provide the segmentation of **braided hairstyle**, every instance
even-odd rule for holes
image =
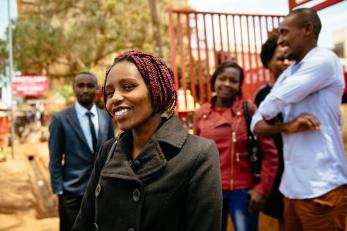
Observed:
[[[102,91],[105,105],[106,105],[107,98],[105,92],[105,87],[109,72],[116,64],[123,61],[127,61],[133,63],[137,68],[145,82],[148,88],[150,93],[152,106],[154,110],[153,112],[161,114],[166,111],[171,115],[175,109],[177,97],[175,86],[173,73],[169,67],[159,58],[150,54],[145,53],[141,51],[127,51],[122,53],[115,58],[113,64],[107,69],[105,79]]]

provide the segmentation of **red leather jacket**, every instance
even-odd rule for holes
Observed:
[[[268,196],[270,194],[274,180],[276,176],[278,165],[278,155],[272,138],[266,138],[258,137],[259,145],[263,153],[263,157],[261,169],[261,176],[259,182],[255,182],[252,175],[251,163],[249,159],[249,152],[246,146],[247,138],[247,132],[246,121],[243,108],[244,99],[236,98],[230,107],[223,112],[212,109],[210,103],[203,104],[194,114],[194,133],[201,136],[214,140],[216,143],[219,151],[222,183],[223,190],[248,189],[252,188],[264,196]],[[253,115],[257,107],[253,103],[249,102],[250,110]]]

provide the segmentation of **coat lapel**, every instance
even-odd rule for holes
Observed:
[[[98,118],[99,129],[97,137],[97,147],[99,148],[101,146],[102,142],[103,141],[107,140],[107,133],[109,129],[108,127],[107,120],[108,122],[107,118],[104,117],[104,114],[103,114],[101,109],[97,108]]]
[[[129,160],[130,154],[129,146],[132,145],[131,132],[127,132],[119,138],[115,151],[115,153],[112,158],[104,167],[100,175],[104,176],[118,178],[128,180],[134,180],[141,183],[144,179],[148,180],[157,172],[165,168],[167,161],[165,154],[166,149],[162,149],[160,143],[165,143],[177,149],[181,149],[187,138],[188,134],[177,118],[173,116],[166,121],[152,137],[148,143],[143,148],[138,156],[133,162],[137,162],[136,166],[134,166],[136,173],[133,169]]]
[[[73,106],[69,111],[68,109],[67,117],[67,121],[72,125],[70,126],[74,129],[77,134],[77,135],[86,146],[89,147],[85,137],[82,130],[81,126],[78,120],[76,111],[75,110]]]
[[[200,116],[199,120],[204,120],[204,124],[210,129],[212,129],[223,125],[224,124],[228,124],[230,127],[231,123],[231,118],[227,119],[227,118],[231,116],[231,114],[230,110],[225,110],[223,113],[224,115],[217,113],[212,114],[212,105],[208,103],[207,103],[202,106],[200,111],[201,116]],[[209,118],[213,115],[213,119]]]
[[[129,145],[130,147],[132,141],[129,138],[130,134],[124,134],[124,135],[118,138],[117,144],[113,155],[109,162],[106,163],[101,172],[100,175],[104,177],[110,177],[118,179],[137,181],[137,182],[142,183],[136,175],[131,166],[130,160],[129,155],[130,157],[129,150]],[[106,154],[110,156],[110,153]]]
[[[126,180],[130,180],[138,182],[142,184],[144,178],[150,177],[154,173],[164,168],[167,162],[164,155],[160,149],[158,142],[152,139],[145,146],[142,150],[138,157],[133,162],[137,161],[139,164],[136,166],[132,166],[130,159],[129,146],[131,141],[122,139],[125,137],[121,137],[116,146],[114,155],[108,163],[104,167],[101,172],[101,176],[107,177],[111,177]],[[133,168],[136,168],[136,172],[135,172]]]

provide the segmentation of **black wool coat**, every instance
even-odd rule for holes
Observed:
[[[221,226],[222,198],[219,161],[218,151],[214,142],[198,136],[188,134],[177,118],[173,116],[165,121],[152,137],[135,160],[130,161],[130,149],[132,142],[131,132],[124,132],[118,140],[113,155],[109,161],[104,165],[108,153],[116,139],[110,140],[103,145],[98,156],[88,187],[83,199],[81,208],[76,220],[73,230],[133,231],[219,231]]]

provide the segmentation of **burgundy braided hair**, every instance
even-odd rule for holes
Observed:
[[[162,113],[167,110],[171,115],[175,109],[177,97],[174,81],[174,77],[173,73],[169,67],[159,58],[150,54],[145,53],[141,51],[127,51],[122,53],[115,58],[113,63],[106,72],[105,78],[102,90],[105,106],[107,99],[105,92],[105,87],[108,75],[111,69],[118,63],[123,61],[127,61],[133,63],[137,68],[144,80],[149,90],[151,98],[151,102],[155,113]]]

